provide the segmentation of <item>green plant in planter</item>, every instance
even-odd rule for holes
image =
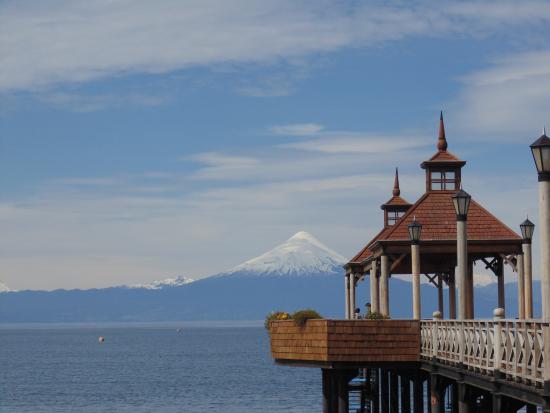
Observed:
[[[368,312],[364,318],[366,319],[373,320],[385,320],[390,318],[377,312]]]
[[[306,309],[304,310],[299,310],[292,314],[292,318],[297,326],[302,327],[304,327],[308,319],[320,319],[324,318],[316,311],[311,309]]]
[[[266,316],[264,323],[264,327],[269,330],[272,321],[290,320],[292,316],[289,313],[280,311],[273,311]]]

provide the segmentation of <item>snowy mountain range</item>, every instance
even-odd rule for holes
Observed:
[[[263,276],[308,276],[322,274],[331,274],[342,273],[342,267],[346,261],[344,257],[329,248],[318,240],[312,235],[304,231],[300,231],[287,240],[286,242],[255,258],[249,260],[220,275],[237,274],[235,273]]]
[[[160,289],[168,287],[177,287],[185,285],[191,283],[195,281],[194,279],[183,276],[177,276],[173,278],[168,278],[161,280],[155,280],[150,283],[144,284],[135,284],[126,286],[124,287],[131,288],[140,288],[153,290]]]

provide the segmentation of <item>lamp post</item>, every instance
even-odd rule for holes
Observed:
[[[412,223],[408,225],[408,229],[411,242],[411,263],[412,267],[413,311],[413,319],[418,320],[421,318],[420,282],[420,259],[419,244],[422,230],[422,226],[414,216]]]
[[[523,241],[522,245],[523,255],[523,286],[518,285],[518,289],[523,291],[524,296],[523,301],[524,306],[523,310],[523,314],[525,318],[529,319],[533,317],[532,290],[532,249],[531,249],[533,233],[534,233],[535,225],[527,218],[520,226]],[[520,274],[519,268],[517,273]]]
[[[543,129],[543,134],[533,143],[530,146],[538,174],[539,188],[539,214],[540,236],[540,264],[542,303],[542,316],[544,320],[550,320],[550,216],[550,139]]]
[[[452,197],[457,219],[457,259],[458,275],[459,297],[459,305],[458,318],[462,320],[466,319],[467,295],[466,291],[468,266],[467,237],[467,216],[471,199],[471,197],[468,193],[461,189]]]

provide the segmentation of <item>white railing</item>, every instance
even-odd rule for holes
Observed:
[[[421,321],[421,356],[426,359],[435,359],[443,364],[457,365],[461,364],[466,368],[481,374],[496,375],[497,372],[508,379],[534,386],[542,386],[544,382],[550,380],[550,330],[549,323],[535,320],[466,320],[462,321],[448,320]]]

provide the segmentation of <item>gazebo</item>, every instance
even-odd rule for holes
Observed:
[[[444,284],[448,286],[449,302],[448,318],[457,318],[455,270],[457,263],[457,215],[452,197],[462,188],[462,169],[467,163],[448,151],[443,118],[441,113],[436,153],[420,165],[425,171],[426,181],[426,192],[412,205],[400,196],[399,177],[396,169],[392,198],[381,206],[384,213],[384,225],[380,232],[359,251],[346,265],[346,318],[354,318],[356,285],[368,275],[370,279],[371,311],[390,317],[388,282],[392,275],[407,275],[413,273],[413,263],[418,270],[418,263],[412,260],[409,228],[413,222],[422,224],[421,238],[419,242],[419,273],[424,275],[438,290],[439,311],[444,314],[443,301]],[[465,305],[464,314],[467,319],[474,319],[474,290],[473,269],[474,263],[480,262],[496,276],[498,281],[498,307],[505,309],[504,264],[510,265],[513,271],[518,273],[519,318],[532,317],[532,294],[530,240],[521,237],[472,198],[469,208],[467,224],[467,273],[464,287]]]

